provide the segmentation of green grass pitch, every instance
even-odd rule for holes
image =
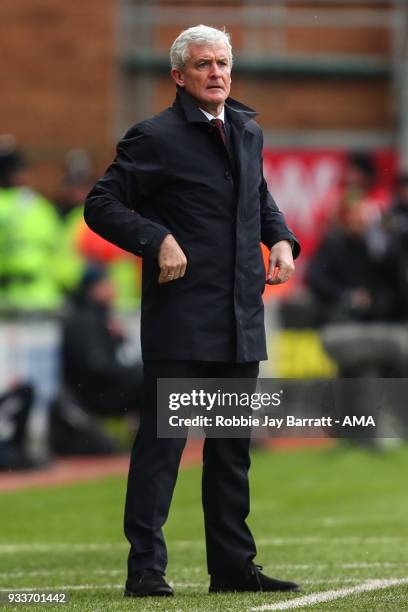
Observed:
[[[315,610],[398,611],[408,610],[408,451],[406,447],[391,452],[373,453],[359,449],[345,450],[340,448],[273,453],[264,451],[254,452],[251,470],[252,509],[249,521],[257,540],[258,561],[270,575],[299,581],[302,593],[286,594],[245,594],[207,595],[208,577],[206,571],[200,492],[200,466],[181,470],[166,531],[169,553],[168,580],[174,584],[176,597],[169,599],[154,598],[131,600],[123,598],[127,545],[122,534],[122,517],[126,479],[113,477],[97,481],[46,489],[34,489],[0,494],[1,537],[0,542],[0,589],[67,590],[70,599],[67,605],[20,605],[2,604],[5,610],[43,609],[48,610],[108,611],[241,612],[255,608],[278,609],[277,604],[292,601],[279,609]],[[306,599],[302,605],[295,608],[297,598],[334,590],[333,600],[313,603],[313,599]],[[373,589],[339,596],[338,592],[367,584],[374,584]],[[396,580],[385,588],[378,588],[371,580]]]

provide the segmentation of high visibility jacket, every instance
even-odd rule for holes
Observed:
[[[39,310],[53,310],[61,305],[62,297],[53,265],[59,242],[59,224],[57,215],[51,203],[37,193],[25,187],[0,188],[0,304],[2,308],[34,311]]]

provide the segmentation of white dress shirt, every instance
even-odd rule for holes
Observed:
[[[206,116],[209,121],[216,118],[217,119],[221,119],[224,124],[225,124],[224,115],[225,117],[225,110],[223,106],[221,113],[216,117],[215,117],[206,111],[199,107],[200,111]]]

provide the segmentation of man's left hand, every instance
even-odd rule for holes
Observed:
[[[287,240],[283,240],[278,242],[271,248],[269,260],[269,266],[267,274],[266,283],[272,285],[284,283],[291,277],[295,269],[292,252],[292,248],[290,242]]]

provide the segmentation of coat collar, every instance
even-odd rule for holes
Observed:
[[[197,123],[208,123],[208,120],[199,108],[196,100],[182,88],[177,85],[177,93],[176,98],[173,104],[173,108],[179,108],[183,111],[188,122]],[[225,106],[229,120],[239,128],[241,128],[249,121],[255,117],[258,113],[249,107],[230,97],[228,97],[225,103]]]

